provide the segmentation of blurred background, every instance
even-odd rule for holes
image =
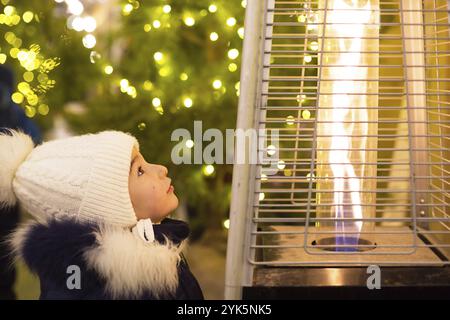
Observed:
[[[203,132],[209,128],[217,128],[225,134],[225,129],[235,127],[239,85],[240,58],[244,27],[245,0],[43,0],[39,1],[1,0],[0,17],[0,63],[3,69],[12,71],[11,87],[8,94],[3,94],[2,104],[18,110],[26,121],[31,121],[44,141],[72,135],[111,129],[129,132],[138,137],[144,157],[151,163],[161,163],[168,168],[181,204],[173,216],[190,221],[192,234],[187,256],[194,274],[198,277],[206,298],[223,298],[224,269],[231,183],[232,165],[220,164],[176,165],[171,162],[171,150],[179,141],[171,141],[171,133],[178,128],[185,128],[193,134],[194,120],[202,120]],[[20,262],[17,267],[16,293],[19,299],[36,299],[39,295],[39,282]],[[188,140],[184,152],[193,152],[194,144]],[[21,213],[21,220],[28,219],[27,213]]]

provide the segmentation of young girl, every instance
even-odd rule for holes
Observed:
[[[181,253],[182,247],[189,234],[188,224],[165,217],[179,205],[165,167],[147,163],[140,153],[138,141],[131,135],[115,131],[108,131],[47,142],[35,148],[30,137],[20,132],[12,131],[0,136],[0,201],[3,206],[18,204],[37,219],[19,228],[11,238],[11,244],[15,252],[40,279],[41,299],[203,299],[202,291]]]

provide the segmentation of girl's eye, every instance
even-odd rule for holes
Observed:
[[[143,167],[139,167],[137,173],[138,177],[145,173],[143,169],[141,168]]]

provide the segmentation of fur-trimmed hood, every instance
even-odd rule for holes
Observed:
[[[17,257],[21,257],[33,272],[39,275],[41,282],[41,291],[67,290],[68,267],[75,265],[81,269],[82,286],[89,289],[75,298],[90,298],[93,291],[97,292],[92,298],[142,298],[146,297],[157,298],[176,298],[176,293],[180,283],[180,264],[182,260],[181,250],[189,232],[187,224],[181,221],[165,219],[162,223],[154,226],[156,242],[149,244],[145,243],[134,235],[131,231],[119,227],[103,226],[77,223],[71,220],[39,222],[29,222],[17,229],[11,238],[10,243]],[[193,278],[186,265],[186,269]]]

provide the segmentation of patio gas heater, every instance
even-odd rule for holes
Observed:
[[[450,1],[446,0],[249,0],[247,4],[237,127],[244,130],[260,129],[257,139],[249,141],[262,157],[255,163],[235,164],[228,244],[225,298],[335,298],[338,291],[341,297],[435,297],[450,296],[450,50],[449,16]],[[376,266],[381,272],[381,290],[368,290],[368,266]],[[276,144],[269,139],[278,132]]]

